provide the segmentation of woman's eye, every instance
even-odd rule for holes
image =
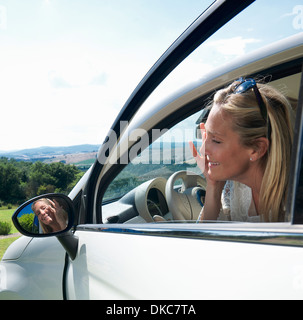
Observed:
[[[221,141],[220,141],[213,139],[212,141],[217,144],[221,144]]]

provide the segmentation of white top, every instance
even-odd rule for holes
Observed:
[[[224,187],[221,198],[221,203],[222,207],[219,215],[218,220],[223,221],[230,221],[253,222],[261,222],[260,218],[257,214],[254,202],[252,196],[252,190],[247,186],[238,182],[232,181],[227,181]]]

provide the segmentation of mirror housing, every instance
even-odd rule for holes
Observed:
[[[73,203],[70,198],[63,194],[52,194],[39,195],[23,204],[13,213],[12,220],[17,230],[23,235],[31,237],[45,237],[56,236],[61,244],[67,252],[72,260],[74,260],[76,256],[78,248],[78,238],[74,236],[72,232],[69,232],[74,223],[74,208]]]

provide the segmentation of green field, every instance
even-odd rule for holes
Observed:
[[[12,237],[10,238],[0,239],[0,262],[4,254],[7,249],[11,244],[12,243],[20,237]]]
[[[11,234],[16,233],[18,232],[16,228],[14,226],[12,222],[11,218],[16,208],[12,208],[14,209],[0,209],[0,221],[4,222],[8,222],[10,223],[12,227],[10,233]],[[19,238],[17,237],[9,237],[11,238],[0,239],[0,260],[1,260],[6,250],[12,242]]]
[[[18,232],[16,228],[14,226],[12,222],[12,216],[16,209],[17,208],[9,209],[1,209],[0,207],[0,221],[3,222],[9,222],[11,224],[12,228],[10,234],[16,233]]]

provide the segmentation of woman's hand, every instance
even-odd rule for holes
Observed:
[[[200,149],[200,153],[199,154],[195,146],[192,141],[189,142],[190,148],[194,158],[195,158],[196,162],[198,166],[202,172],[207,181],[210,180],[208,172],[209,168],[208,166],[208,162],[207,158],[205,154],[205,144],[207,136],[206,135],[205,124],[201,122],[200,127],[202,139],[202,145]]]

